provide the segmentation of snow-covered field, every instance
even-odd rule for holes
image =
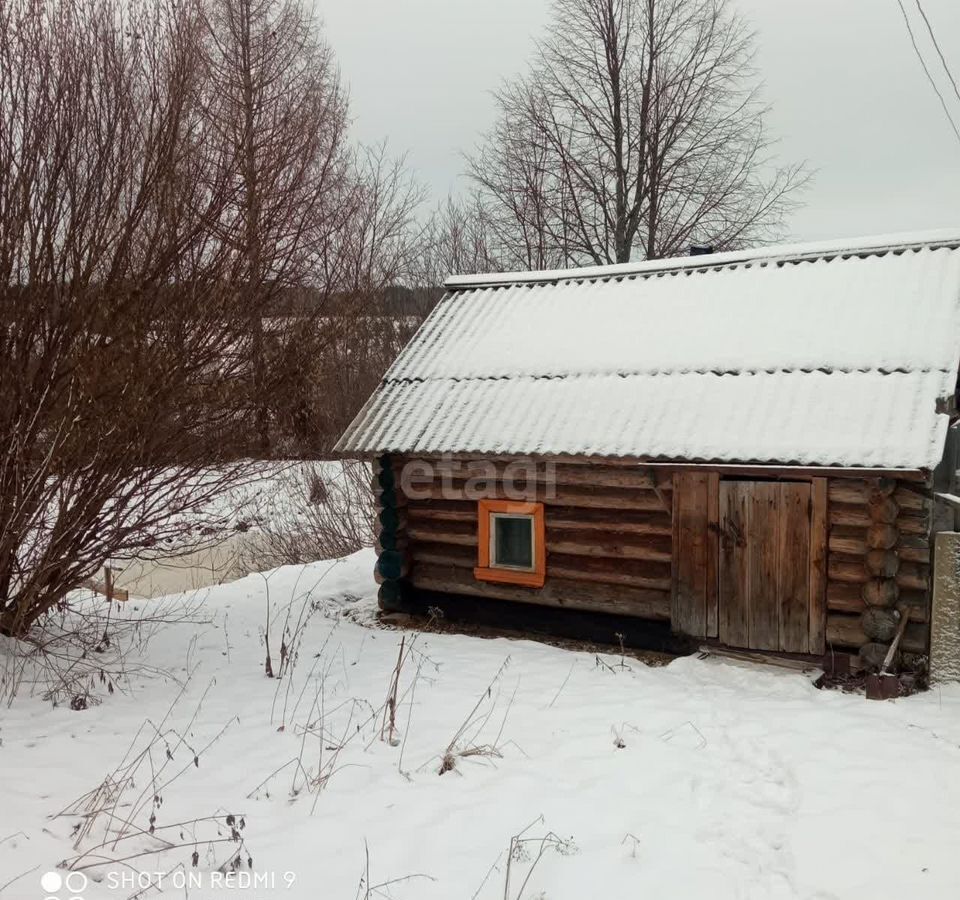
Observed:
[[[373,626],[372,551],[342,561],[286,568],[164,602],[166,615],[185,610],[190,621],[137,629],[141,643],[128,652],[129,682],[82,712],[46,702],[25,684],[0,722],[0,897],[21,900],[46,897],[288,900],[392,896],[395,900],[653,898],[957,898],[960,894],[960,686],[894,702],[868,703],[862,696],[816,690],[800,675],[687,657],[661,667],[523,641],[388,630]],[[269,605],[272,666],[279,672],[284,622],[289,663],[281,678],[266,678],[264,632]],[[402,640],[404,655],[396,692],[395,735],[381,725]],[[241,870],[229,880],[215,871],[239,849]],[[59,869],[56,864],[71,857],[90,882]],[[144,601],[122,613],[134,619],[159,601]],[[165,872],[162,889],[143,887]]]

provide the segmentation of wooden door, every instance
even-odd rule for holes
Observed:
[[[719,640],[725,644],[752,649],[806,653],[822,652],[819,635],[822,631],[820,604],[815,599],[820,586],[812,560],[812,548],[816,542],[812,539],[811,516],[813,493],[810,482],[767,482],[723,481],[719,486],[720,549],[719,570]]]

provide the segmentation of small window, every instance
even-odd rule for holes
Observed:
[[[536,587],[543,587],[545,577],[544,516],[542,504],[505,501],[481,500],[478,506],[478,565],[475,571],[476,579]]]

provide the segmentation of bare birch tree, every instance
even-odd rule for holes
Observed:
[[[775,236],[805,175],[800,165],[775,166],[753,64],[753,36],[728,0],[554,0],[552,23],[528,73],[495,93],[500,117],[469,165],[491,223],[495,250],[505,266],[530,268],[625,262],[634,257],[652,258],[682,254],[693,241],[725,249]]]

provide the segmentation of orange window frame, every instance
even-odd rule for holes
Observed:
[[[499,500],[478,500],[478,564],[474,571],[474,576],[477,580],[533,587],[542,587],[545,581],[546,561],[544,508],[542,503]],[[491,549],[492,521],[495,514],[531,517],[533,524],[533,569],[529,571],[491,565]]]

